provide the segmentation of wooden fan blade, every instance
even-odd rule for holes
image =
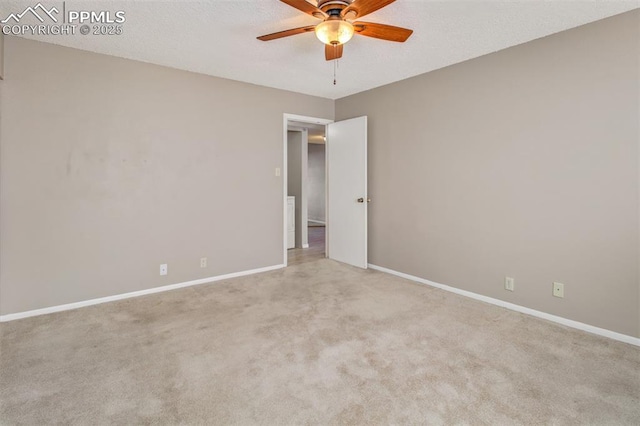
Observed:
[[[376,11],[396,1],[397,0],[355,0],[351,5],[346,8],[341,12],[341,16],[345,18],[350,19],[360,18],[366,15]]]
[[[344,46],[343,44],[340,44],[336,45],[325,45],[325,57],[327,61],[329,61],[341,58],[343,54],[343,50]]]
[[[295,35],[309,32],[313,32],[315,30],[315,26],[309,26],[287,30],[266,35],[258,37],[256,38],[262,41],[268,41],[281,38]]]
[[[315,6],[304,0],[281,0],[282,2],[287,4],[303,12],[320,19],[324,19],[327,15],[327,14]]]
[[[405,42],[410,37],[413,32],[413,30],[383,24],[363,22],[354,22],[354,29],[357,34],[390,41],[401,42]]]

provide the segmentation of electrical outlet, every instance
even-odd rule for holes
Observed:
[[[207,258],[205,257],[200,259],[200,267],[203,268],[207,267]]]
[[[275,171],[275,175],[276,177],[280,177],[281,175],[281,170],[280,168],[276,168]]]
[[[515,280],[511,277],[505,277],[505,290],[512,291],[514,291]]]
[[[166,264],[161,264],[160,267],[160,275],[163,276],[168,274],[168,265]]]
[[[553,296],[561,298],[565,297],[564,296],[564,285],[563,283],[555,282],[553,284]]]

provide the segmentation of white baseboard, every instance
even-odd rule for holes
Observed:
[[[640,346],[640,338],[630,336],[561,317],[500,300],[453,287],[437,283],[418,277],[375,265],[369,264],[369,268],[433,287],[491,304],[511,310],[547,320],[580,330],[626,343],[636,346]]]
[[[303,244],[302,247],[304,249],[309,248],[309,244]]]
[[[10,314],[0,316],[0,322],[6,322],[36,316],[76,309],[89,306],[120,300],[174,290],[187,287],[210,283],[227,279],[260,273],[285,268],[283,264],[266,267],[233,273],[190,281],[159,287],[99,298],[45,308]]]

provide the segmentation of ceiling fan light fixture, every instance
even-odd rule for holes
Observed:
[[[354,27],[350,22],[338,19],[333,20],[329,19],[316,26],[315,33],[318,39],[325,44],[330,45],[343,44],[349,41],[354,36]]]

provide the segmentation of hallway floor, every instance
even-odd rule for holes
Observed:
[[[325,258],[325,233],[326,227],[322,226],[310,226],[308,229],[309,248],[304,249],[300,248],[290,249],[288,252],[288,265],[293,265],[302,264]]]

